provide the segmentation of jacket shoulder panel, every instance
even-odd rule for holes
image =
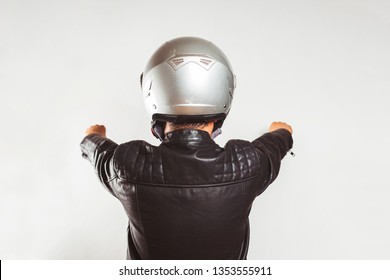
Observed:
[[[129,180],[135,182],[148,182],[156,184],[164,184],[164,178],[161,154],[158,148],[144,141],[136,140],[119,145],[115,154],[115,167],[117,174],[120,179]]]
[[[246,179],[258,175],[261,167],[254,147],[249,141],[241,140],[231,140],[226,143],[224,151],[218,159],[217,159],[215,167],[214,183],[220,183],[232,181],[236,181]]]

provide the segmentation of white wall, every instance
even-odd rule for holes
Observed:
[[[158,144],[149,131],[149,122],[144,111],[139,86],[139,75],[152,52],[166,40],[185,35],[204,37],[221,47],[230,59],[239,81],[231,113],[217,142],[222,145],[230,138],[253,139],[265,131],[272,120],[283,120],[293,124],[296,157],[286,156],[278,179],[254,204],[251,216],[251,234],[250,259],[390,259],[389,125],[390,115],[390,2],[385,0],[277,1],[206,0],[196,1],[165,1],[91,0],[55,1],[1,0],[0,5],[0,127],[1,134],[0,159],[2,182],[0,188],[0,259],[124,259],[126,247],[126,217],[119,202],[100,186],[89,163],[81,158],[79,147],[85,129],[91,124],[100,123],[107,125],[109,136],[118,143],[140,138]]]

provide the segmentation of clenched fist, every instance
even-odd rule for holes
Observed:
[[[274,122],[270,125],[269,130],[269,132],[276,131],[274,130],[280,129],[284,129],[288,130],[292,135],[292,127],[288,124],[284,122]]]
[[[97,124],[90,127],[85,131],[86,135],[93,134],[97,134],[103,137],[106,137],[106,129],[104,125],[97,125]]]

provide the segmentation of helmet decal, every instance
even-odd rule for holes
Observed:
[[[217,61],[208,56],[192,55],[185,55],[181,56],[176,56],[166,61],[172,68],[176,71],[185,65],[189,63],[195,63],[199,65],[208,71],[216,62]]]

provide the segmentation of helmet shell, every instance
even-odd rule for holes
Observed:
[[[230,110],[236,82],[230,63],[222,51],[212,43],[204,39],[193,37],[180,37],[167,42],[157,49],[148,62],[143,74],[141,84],[146,110],[152,121],[194,122],[215,119],[224,119]]]

